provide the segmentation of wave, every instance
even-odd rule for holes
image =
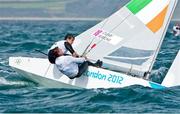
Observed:
[[[1,91],[2,89],[6,89],[11,88],[11,89],[16,88],[18,88],[21,87],[19,88],[24,87],[36,87],[36,84],[35,83],[22,80],[13,80],[15,81],[8,80],[3,77],[0,77],[0,85],[1,89],[0,87]]]
[[[0,85],[24,85],[22,86],[27,85],[29,84],[27,82],[19,81],[9,81],[2,77],[0,77]]]
[[[152,71],[151,78],[152,81],[154,82],[161,83],[162,82],[164,78],[166,73],[168,72],[168,68],[164,67],[161,67],[157,69]]]

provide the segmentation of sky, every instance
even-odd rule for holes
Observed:
[[[68,17],[83,18],[81,17],[90,18],[104,18],[110,15],[116,11],[124,5],[131,0],[0,0],[0,17]],[[180,2],[179,2],[175,12],[174,19],[180,19],[180,12],[179,14],[180,8]]]

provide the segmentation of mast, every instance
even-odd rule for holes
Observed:
[[[173,3],[174,1],[173,7],[172,11],[171,9],[170,17],[169,17],[167,22],[165,26],[165,28],[163,32],[162,36],[157,49],[156,50],[154,55],[153,60],[150,66],[146,76],[144,78],[148,80],[149,80],[150,76],[150,74],[154,65],[156,59],[161,48],[161,46],[163,42],[164,38],[166,34],[166,32],[168,28],[170,22],[172,18],[174,12],[177,4],[178,2],[178,0],[170,0],[170,5],[172,1]]]

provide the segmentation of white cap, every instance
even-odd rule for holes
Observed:
[[[54,43],[48,51],[52,50],[58,47],[57,43],[55,43],[55,45]]]

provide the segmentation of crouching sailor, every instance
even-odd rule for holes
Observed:
[[[68,55],[68,51],[69,52],[73,55],[72,56],[76,57],[80,57],[79,56],[74,50],[72,46],[73,42],[74,42],[75,38],[72,34],[67,34],[65,37],[65,39],[61,41],[59,41],[52,45],[48,52],[48,58],[50,62],[50,63],[55,64],[55,57],[52,52],[53,49],[57,47],[61,49],[64,55]]]
[[[73,79],[79,77],[87,70],[89,65],[91,66],[100,67],[102,66],[102,62],[98,60],[96,63],[92,63],[88,61],[86,57],[81,57],[77,58],[72,56],[64,56],[63,50],[57,47],[52,50],[53,55],[55,55],[55,63],[57,67],[60,71],[71,79]]]

